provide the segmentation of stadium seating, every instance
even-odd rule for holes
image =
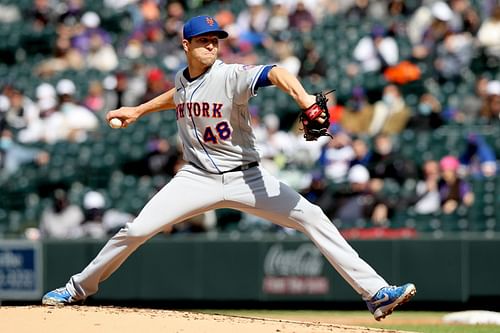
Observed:
[[[36,226],[39,216],[48,203],[43,189],[64,186],[70,190],[70,197],[73,202],[80,204],[85,192],[91,189],[98,189],[104,193],[110,206],[136,214],[155,191],[169,180],[169,176],[141,177],[123,174],[119,169],[124,163],[144,156],[146,143],[151,134],[161,133],[165,137],[173,138],[176,133],[174,112],[153,114],[135,124],[133,128],[116,131],[104,125],[85,142],[81,143],[60,142],[53,145],[37,145],[50,153],[51,159],[49,164],[40,168],[30,165],[24,167],[11,177],[0,180],[0,234],[19,234],[27,226]],[[290,31],[298,52],[302,51],[303,40],[310,38],[328,66],[327,78],[324,82],[314,83],[304,79],[305,88],[316,90],[336,88],[339,100],[348,100],[354,86],[361,85],[369,90],[380,90],[386,83],[382,76],[373,74],[358,75],[352,79],[344,79],[352,52],[358,40],[369,33],[375,21],[368,19],[362,22],[348,20],[338,15],[329,15],[307,35]],[[476,198],[474,205],[470,209],[461,208],[454,214],[418,215],[412,209],[397,212],[390,223],[390,228],[412,228],[424,233],[474,231],[500,231],[500,176],[489,179],[470,179]],[[43,80],[33,76],[33,68],[43,57],[52,53],[55,33],[55,29],[51,27],[36,33],[24,22],[0,24],[0,51],[2,58],[0,65],[0,77],[3,82],[15,82],[28,96],[34,96],[35,87]],[[482,124],[466,126],[451,123],[432,132],[406,129],[397,138],[399,150],[403,157],[413,160],[418,165],[428,159],[438,159],[448,154],[457,155],[465,148],[467,134],[481,133],[500,157],[500,128]],[[252,103],[259,108],[262,114],[277,113],[285,126],[290,125],[296,118],[297,107],[291,98],[275,89],[262,89]],[[476,73],[481,71],[481,64],[476,63],[459,81],[448,81],[432,88],[444,105],[460,106],[461,96],[473,92]],[[114,42],[124,41],[129,33],[130,17],[126,12],[115,12],[103,8],[102,1],[86,1],[87,10],[99,12],[103,28],[110,32]],[[62,78],[68,78],[74,81],[78,89],[76,97],[81,99],[87,92],[87,83],[92,80],[102,80],[106,74],[95,70],[76,71],[69,70],[56,74],[47,81],[55,83]],[[421,80],[402,86],[401,90],[409,106],[413,108],[417,105],[419,96],[429,88]],[[217,216],[230,229],[241,216],[230,210],[220,210]],[[401,60],[411,57],[411,44],[407,38],[397,37]],[[385,190],[389,196],[397,196],[412,189],[388,182]],[[244,1],[232,1],[223,5],[236,14],[245,8]],[[424,79],[433,76],[430,65],[423,62],[418,64],[422,70]],[[214,14],[220,6],[216,2],[212,2],[202,9],[204,13]],[[28,9],[33,2],[28,0],[12,1],[3,2],[16,4],[22,9]],[[356,227],[370,227],[370,221],[359,220]],[[405,5],[414,9],[420,1],[406,1]],[[264,62],[270,58],[265,51],[257,50]],[[195,9],[191,15],[201,14],[201,9]],[[477,7],[481,1],[475,0],[473,4]]]

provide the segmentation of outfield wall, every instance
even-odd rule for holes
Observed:
[[[331,267],[312,243],[302,237],[278,238],[274,236],[257,237],[172,237],[168,238],[160,236],[149,241],[133,254],[113,276],[102,284],[99,293],[93,297],[97,300],[149,300],[265,301],[355,301],[360,299],[350,287]],[[391,283],[415,282],[418,292],[415,300],[465,302],[472,296],[500,296],[500,238],[491,239],[467,237],[440,239],[376,240],[354,240],[349,242],[366,260]],[[102,246],[104,242],[89,241],[48,241],[41,243],[42,291],[62,286],[71,275],[78,272],[90,262]],[[0,260],[0,287],[2,270]],[[0,298],[7,299],[5,291]]]

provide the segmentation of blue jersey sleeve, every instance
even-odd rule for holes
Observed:
[[[268,65],[263,69],[255,85],[255,92],[258,88],[272,85],[271,81],[269,80],[268,75],[269,71],[276,65]]]

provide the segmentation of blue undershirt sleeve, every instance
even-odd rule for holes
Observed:
[[[259,87],[271,86],[272,84],[268,77],[269,70],[270,71],[276,65],[269,65],[265,66],[260,75],[255,85],[255,92]]]

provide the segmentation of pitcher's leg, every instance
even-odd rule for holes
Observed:
[[[296,222],[305,230],[304,233],[317,245],[320,250],[339,273],[365,300],[370,299],[380,288],[389,285],[369,264],[365,262],[343,237],[335,226],[326,216],[319,207],[312,204],[305,199],[301,197],[298,206],[300,210],[292,212],[288,219]]]
[[[67,290],[72,294],[75,299],[84,299],[97,292],[98,288],[100,282],[106,279],[141,245],[156,233],[152,231],[149,235],[137,236],[132,236],[130,226],[134,225],[139,220],[135,219],[133,223],[129,223],[112,237],[105,245],[97,255],[82,272],[72,276],[66,285]]]
[[[224,193],[238,193],[230,199],[242,204],[239,209],[266,219],[278,224],[294,228],[306,234],[315,244],[323,254],[339,273],[364,299],[369,299],[381,288],[389,284],[368,264],[360,258],[358,254],[347,242],[318,206],[312,204],[288,186],[280,182],[274,177],[261,168],[255,168],[255,170],[249,170],[241,180],[247,187],[247,193],[233,191],[229,187]],[[241,187],[236,178],[230,187],[237,186]],[[254,175],[250,173],[259,173]]]
[[[213,177],[189,172],[181,171],[160,191],[148,202],[134,221],[129,223],[110,239],[95,258],[82,272],[72,276],[66,286],[67,290],[71,293],[74,299],[83,299],[97,292],[99,284],[110,276],[139,246],[169,225],[173,224],[211,209],[220,199],[222,195],[217,186],[221,187]]]

